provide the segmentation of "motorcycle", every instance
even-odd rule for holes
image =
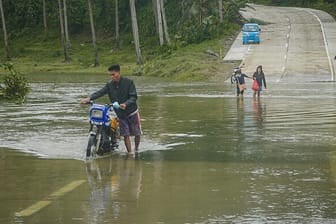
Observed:
[[[119,147],[118,140],[120,136],[118,118],[114,108],[118,108],[120,104],[116,103],[106,105],[96,104],[91,101],[91,106],[89,110],[90,127],[89,129],[88,142],[86,152],[86,156],[87,158],[99,156],[109,153],[113,151]]]
[[[231,81],[231,84],[236,84],[237,82],[237,75],[239,71],[240,73],[241,69],[239,68],[234,68],[233,72],[232,73],[230,81]]]

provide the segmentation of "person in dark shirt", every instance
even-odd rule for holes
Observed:
[[[256,97],[256,94],[259,98],[260,94],[261,90],[262,92],[262,85],[264,85],[265,89],[267,88],[266,85],[266,81],[264,73],[261,65],[259,65],[258,67],[257,65],[256,72],[254,72],[253,76],[253,80],[256,80],[257,81],[259,86],[259,90],[254,90],[254,92],[253,96]]]
[[[117,64],[111,65],[108,69],[108,73],[111,77],[111,80],[101,89],[93,93],[88,97],[81,100],[81,103],[89,103],[89,102],[107,94],[116,112],[119,119],[120,135],[124,137],[124,142],[128,153],[131,153],[131,145],[130,136],[134,136],[135,152],[138,152],[140,141],[141,129],[140,120],[140,116],[138,111],[137,100],[137,93],[136,88],[134,83],[131,79],[121,76],[120,70],[120,66]]]
[[[244,90],[246,89],[245,82],[245,77],[247,78],[251,78],[245,74],[242,73],[240,68],[236,69],[235,72],[236,85],[237,91],[237,96],[243,96]]]

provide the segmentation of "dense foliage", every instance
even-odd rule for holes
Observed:
[[[325,11],[327,12],[335,18],[336,18],[336,0],[294,0],[296,1],[290,0],[256,0],[252,1],[255,3],[262,4],[274,5],[279,6],[291,6],[300,7],[313,8]]]
[[[0,64],[0,68],[1,66],[7,73],[1,77],[0,84],[0,100],[5,99],[14,100],[18,102],[23,102],[30,88],[27,79],[16,71],[12,63],[3,63],[5,64]]]
[[[224,30],[219,28],[224,24],[224,27],[233,22],[239,22],[239,15],[238,11],[240,7],[244,6],[245,0],[227,1],[223,1],[223,5],[224,21],[220,23],[218,17],[218,1],[212,0],[171,0],[164,1],[169,32],[171,37],[175,37],[184,44],[197,43],[221,35]],[[9,39],[25,38],[27,36],[37,35],[43,32],[43,7],[42,0],[17,0],[13,1],[3,1],[3,4],[7,27],[9,34]],[[114,38],[115,26],[115,0],[92,0],[93,11],[97,33],[100,40],[106,38]],[[69,32],[72,38],[81,35],[90,33],[90,25],[87,0],[66,0]],[[153,11],[153,0],[137,0],[136,3],[140,36],[142,44],[157,44],[158,40]],[[119,0],[119,24],[121,35],[124,39],[124,43],[128,44],[132,42],[131,19],[129,5],[129,1]],[[57,0],[45,0],[46,4],[46,13],[49,38],[59,38],[59,17]]]
[[[228,30],[230,30],[230,24],[236,24],[240,22],[239,9],[244,6],[246,2],[252,2],[266,4],[289,6],[311,7],[325,10],[335,16],[336,14],[336,7],[335,0],[301,0],[297,1],[287,0],[256,0],[252,1],[244,0],[236,0],[222,1],[222,8],[219,9],[219,0],[165,0],[164,4],[169,32],[173,42],[184,46],[190,44],[197,43],[221,36]],[[53,0],[16,0],[14,1],[3,1],[3,5],[9,39],[10,43],[18,39],[33,39],[40,34],[47,33],[49,39],[60,38],[59,14],[57,1]],[[90,24],[88,8],[88,0],[61,0],[61,2],[66,2],[67,13],[70,38],[82,37],[86,35],[87,39],[90,39]],[[116,27],[115,20],[115,4],[116,0],[91,0],[96,28],[98,35],[98,40],[110,38],[112,41],[115,36]],[[136,0],[137,14],[141,44],[143,46],[158,46],[157,28],[155,24],[153,5],[154,0]],[[123,45],[131,45],[133,40],[132,35],[131,18],[129,6],[129,1],[123,0],[118,0],[119,24]],[[43,24],[43,1],[45,2],[45,8],[47,31]],[[219,22],[219,13],[220,9],[223,13],[223,19]]]

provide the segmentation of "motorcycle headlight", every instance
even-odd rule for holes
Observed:
[[[100,110],[93,109],[91,112],[91,117],[96,118],[101,118],[99,119],[103,118],[103,112],[104,111]]]

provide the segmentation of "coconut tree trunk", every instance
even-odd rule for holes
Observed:
[[[5,58],[6,60],[10,60],[9,51],[8,39],[7,37],[6,24],[4,14],[3,5],[2,0],[0,0],[0,9],[3,31],[4,37],[5,53]]]
[[[203,10],[202,8],[203,2],[202,0],[199,0],[199,25],[202,25],[203,19],[202,9]]]
[[[61,37],[63,50],[64,56],[64,61],[68,61],[69,60],[68,56],[67,49],[65,41],[64,32],[64,25],[62,11],[62,7],[61,0],[58,0],[59,12],[60,23],[61,31]]]
[[[155,25],[157,34],[159,32],[158,29],[158,20],[157,5],[157,0],[152,0],[153,11],[155,20]]]
[[[136,54],[137,56],[137,60],[138,64],[142,65],[143,63],[140,47],[139,38],[138,28],[137,21],[135,5],[135,0],[129,0],[130,6],[131,16],[132,24],[132,28],[134,41]]]
[[[43,0],[43,23],[44,27],[45,39],[49,38],[48,37],[48,28],[47,24],[46,9],[46,4],[45,0]]]
[[[67,5],[66,0],[63,0],[64,14],[64,27],[65,33],[66,47],[69,48],[71,47],[71,44],[69,38],[68,29],[68,25],[67,10]]]
[[[119,25],[119,7],[118,0],[115,0],[115,49],[118,50],[120,49],[120,42]]]
[[[163,25],[165,37],[167,43],[170,43],[170,39],[168,31],[168,28],[166,20],[165,11],[164,4],[164,0],[160,0],[161,12]]]
[[[156,0],[156,7],[158,22],[158,28],[159,40],[160,46],[162,46],[164,42],[163,36],[162,21],[161,6],[161,2],[160,0]]]
[[[99,65],[98,56],[98,52],[96,42],[96,37],[94,24],[93,15],[92,11],[91,0],[88,0],[88,4],[90,20],[91,30],[92,36],[92,40],[94,51],[94,55],[95,61],[94,59],[94,64],[93,66],[95,67]]]
[[[219,19],[220,23],[223,23],[223,4],[222,0],[218,0],[218,5],[219,15]]]

